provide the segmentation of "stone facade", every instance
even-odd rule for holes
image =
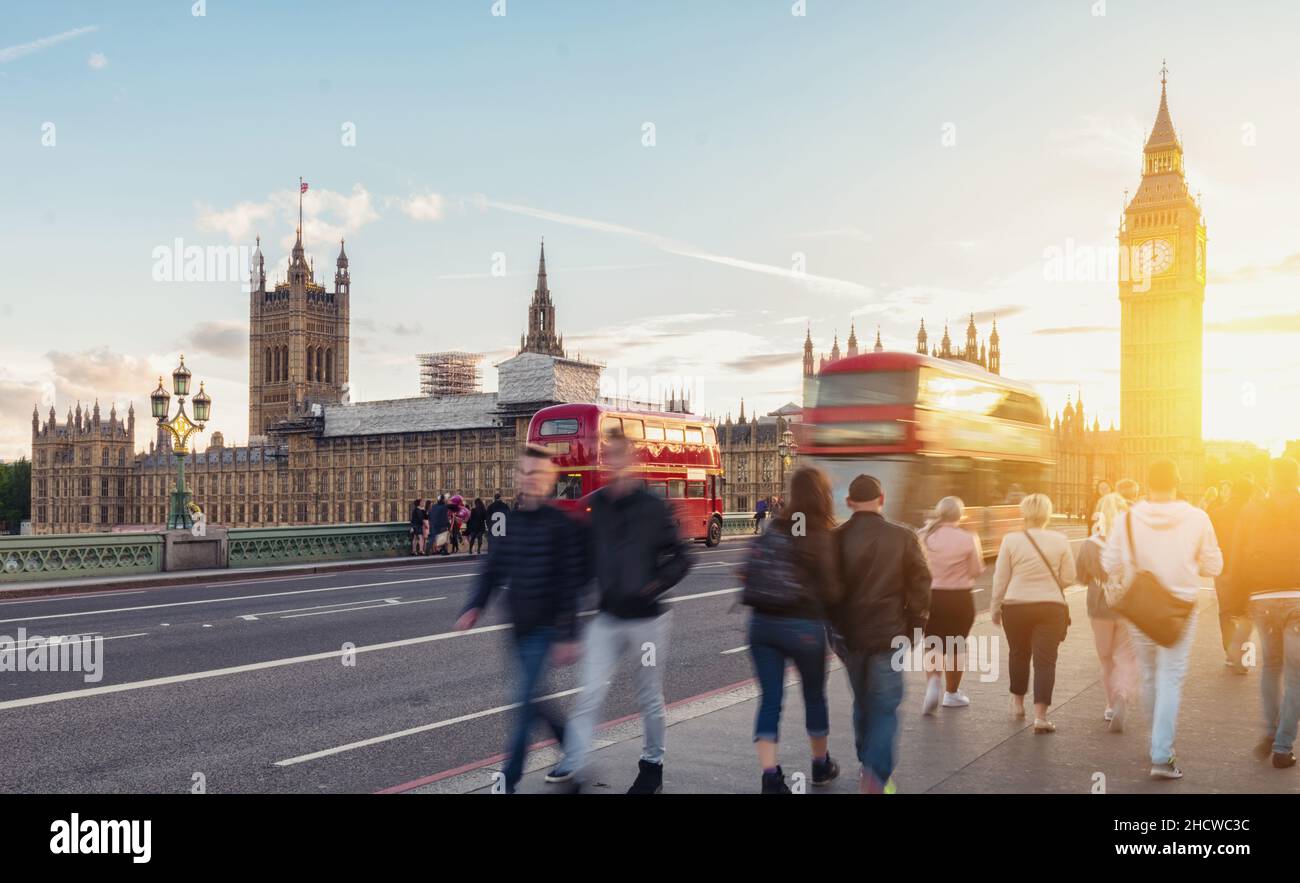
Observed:
[[[274,287],[275,298],[266,293],[260,248],[255,255],[250,350],[257,355],[250,363],[250,446],[227,447],[220,432],[213,432],[208,449],[189,453],[185,463],[187,486],[210,523],[230,528],[405,521],[412,499],[456,493],[469,497],[514,496],[514,462],[533,413],[554,403],[597,401],[602,366],[564,357],[560,338],[553,335],[554,314],[542,255],[538,285],[529,308],[530,334],[521,353],[499,365],[499,392],[354,403],[346,402],[348,266],[342,251],[332,299],[314,283],[298,237],[288,282]],[[37,533],[80,533],[160,527],[166,522],[177,463],[164,433],[142,453],[134,453],[134,410],[124,422],[113,413],[102,422],[98,407],[84,414],[79,406],[61,426],[52,411],[44,424],[33,414],[33,530]]]

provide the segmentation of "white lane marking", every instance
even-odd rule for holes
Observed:
[[[468,721],[506,712],[519,707],[520,703],[513,703],[457,717],[363,740],[275,762],[275,766],[285,767],[389,741],[424,732],[432,731]],[[580,693],[580,687],[538,697],[534,702],[546,701]]]
[[[43,603],[42,602],[77,600],[92,598],[114,597],[119,595],[138,594],[146,593],[145,588],[135,590],[126,590],[107,592],[93,592],[73,595],[67,594],[53,595],[46,597],[42,597],[26,599],[17,599],[0,601],[0,606],[16,604]]]
[[[171,588],[195,588],[212,589],[252,584],[259,584],[329,578],[339,576],[337,572],[332,573],[268,577],[257,579],[237,580],[187,586],[179,586]]]
[[[678,603],[684,601],[702,598],[718,596],[735,593],[741,591],[742,586],[724,589],[668,598],[664,599],[665,603]]]
[[[351,612],[355,611],[375,609],[446,600],[446,596],[423,599],[408,601],[401,601],[394,599],[386,599],[383,603],[366,606],[326,610],[282,616],[279,619],[286,619]]]
[[[340,658],[344,655],[403,648],[448,639],[508,629],[510,624],[499,624],[472,629],[462,632],[450,632],[393,641],[359,647],[349,650],[342,649],[241,665],[219,669],[195,672],[31,697],[0,702],[0,710],[40,705],[49,703],[189,682],[292,665]]]
[[[60,639],[56,642],[60,645],[82,644],[95,640],[101,640],[105,641],[145,636],[149,633],[133,633],[120,635],[106,636],[97,634],[78,636],[79,640],[67,640],[70,636],[50,636],[41,646],[48,644],[55,637]],[[0,656],[17,651],[31,649],[32,645],[29,641],[20,646],[16,646],[11,649],[0,650]]]
[[[346,607],[354,605],[369,603],[376,600],[385,601],[395,600],[401,596],[395,596],[391,598],[373,599],[365,599],[299,608],[295,608],[273,611],[269,611],[238,615],[239,619],[247,621],[255,621],[263,617],[268,617],[283,614],[304,612],[329,608]]]
[[[722,651],[720,655],[729,655],[747,651],[751,646],[747,644],[739,647],[728,650]]]
[[[188,673],[144,680],[4,701],[0,702],[0,711],[10,709],[169,685],[264,670],[291,665],[339,658],[349,653],[353,654],[397,649],[445,640],[511,629],[509,622],[461,631],[446,632],[358,647],[351,650],[336,650],[241,665],[220,669]],[[739,591],[739,587],[731,589],[696,594],[668,600],[681,601]],[[588,611],[579,615],[592,615],[597,611]]]
[[[273,593],[206,599],[100,610],[84,611],[0,620],[0,624],[15,622],[27,622],[48,619],[58,619],[74,617],[158,609],[164,608],[267,598],[336,591],[451,579],[476,575],[476,573],[464,573],[439,576],[340,586],[325,587]]]

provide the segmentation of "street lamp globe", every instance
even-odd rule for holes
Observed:
[[[160,375],[158,388],[154,390],[150,397],[153,417],[158,420],[164,420],[168,415],[170,399],[170,393],[164,388],[163,379]]]
[[[207,422],[210,417],[211,399],[204,390],[204,385],[201,381],[199,393],[192,400],[194,418],[197,423],[202,424]]]
[[[173,373],[173,388],[177,396],[188,396],[190,387],[191,373],[184,363],[184,357],[182,354],[180,358],[180,363]]]

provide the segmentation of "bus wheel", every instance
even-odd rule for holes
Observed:
[[[720,518],[715,517],[710,519],[706,540],[706,546],[711,547],[717,546],[720,542],[722,537],[722,522]]]

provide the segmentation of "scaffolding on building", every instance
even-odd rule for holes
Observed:
[[[480,391],[482,353],[453,352],[419,354],[421,394],[426,396],[441,397],[473,394]]]

